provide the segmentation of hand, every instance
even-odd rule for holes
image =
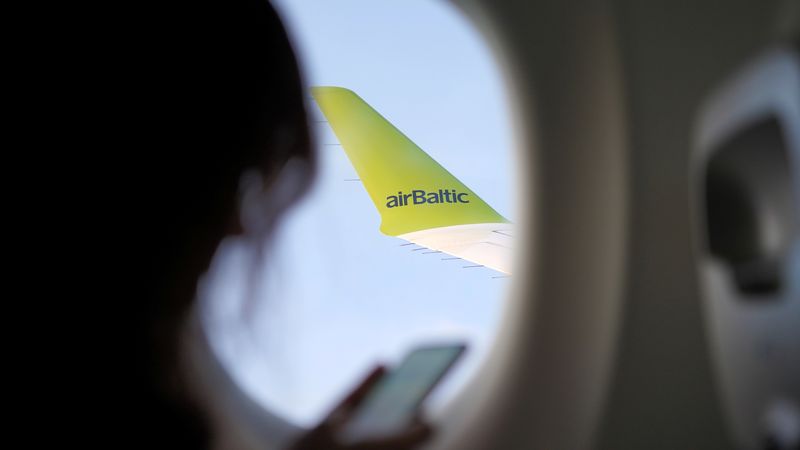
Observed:
[[[384,375],[386,371],[384,367],[378,366],[365,378],[363,382],[348,395],[327,417],[322,423],[307,433],[291,446],[290,450],[408,450],[428,439],[432,433],[431,428],[416,417],[410,427],[398,434],[370,440],[350,445],[345,445],[339,442],[336,437],[355,412],[370,390]]]

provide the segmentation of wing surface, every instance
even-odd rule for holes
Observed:
[[[421,246],[452,255],[507,274],[511,274],[511,224],[476,194],[425,152],[351,90],[339,87],[314,87],[312,94],[331,126],[381,216],[380,231],[387,235],[401,238]]]

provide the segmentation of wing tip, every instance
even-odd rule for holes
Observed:
[[[311,89],[312,96],[316,98],[329,94],[338,93],[343,93],[356,96],[358,95],[355,92],[347,88],[342,87],[338,86],[312,86]]]

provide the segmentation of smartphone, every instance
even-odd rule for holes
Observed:
[[[412,350],[397,367],[385,375],[375,384],[338,436],[341,441],[346,444],[397,434],[407,429],[423,401],[465,351],[467,346],[462,343],[447,344],[421,347]]]

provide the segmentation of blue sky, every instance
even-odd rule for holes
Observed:
[[[497,327],[509,281],[487,268],[463,269],[463,261],[441,261],[442,256],[414,252],[400,240],[382,235],[378,229],[379,217],[360,181],[345,181],[358,178],[326,123],[313,123],[321,169],[310,194],[290,212],[270,244],[265,265],[258,267],[260,283],[256,301],[245,306],[245,276],[251,269],[248,243],[231,239],[224,243],[205,282],[206,319],[219,355],[245,389],[267,407],[302,425],[313,425],[374,363],[393,363],[416,344],[455,339],[468,341],[472,349],[450,381],[432,400],[433,409],[447,400],[479,363]],[[307,85],[339,85],[353,90],[504,216],[514,221],[510,118],[501,76],[485,42],[460,11],[443,2],[430,0],[377,1],[363,0],[279,0],[273,2],[286,23],[300,59]],[[308,109],[313,120],[325,120],[309,96]]]

